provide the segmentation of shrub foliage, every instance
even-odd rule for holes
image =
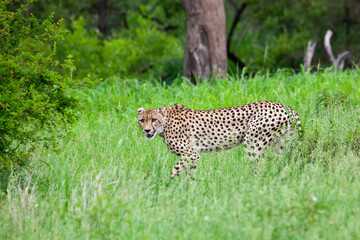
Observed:
[[[149,76],[162,77],[165,75],[172,75],[173,79],[182,69],[178,67],[183,51],[179,46],[177,39],[162,32],[153,27],[152,22],[140,16],[133,14],[129,14],[131,18],[132,22],[133,31],[121,31],[115,38],[102,38],[98,32],[94,30],[87,31],[86,26],[86,20],[82,17],[72,21],[71,27],[72,31],[62,43],[63,48],[59,49],[57,56],[62,57],[71,54],[76,60],[76,66],[78,67],[74,73],[77,77],[101,78],[105,78],[114,76],[129,77],[133,76],[145,78]]]
[[[40,143],[53,147],[59,135],[58,130],[75,120],[78,107],[77,101],[68,92],[87,83],[86,79],[80,81],[72,78],[72,72],[74,68],[73,61],[70,56],[62,61],[55,60],[56,42],[63,40],[67,30],[58,27],[61,22],[53,22],[52,17],[40,21],[27,10],[32,1],[21,5],[14,1],[6,0],[0,3],[0,95],[0,171],[8,170],[12,166],[23,165],[30,155],[31,150]],[[68,69],[66,74],[60,74],[64,69]]]

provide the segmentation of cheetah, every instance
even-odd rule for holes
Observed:
[[[138,118],[138,122],[143,132],[147,139],[153,139],[156,135],[160,136],[167,147],[172,153],[180,157],[180,160],[173,168],[171,177],[179,176],[182,172],[190,173],[196,169],[196,165],[200,158],[199,152],[208,152],[229,149],[244,143],[244,147],[251,161],[258,159],[260,155],[264,152],[266,147],[275,142],[278,146],[278,151],[280,152],[287,137],[292,137],[294,130],[294,126],[297,126],[301,136],[301,129],[300,118],[297,112],[290,108],[279,103],[266,101],[261,101],[240,106],[208,110],[194,110],[182,105],[176,104],[167,108],[163,107],[156,109],[146,109],[140,108],[137,110]]]

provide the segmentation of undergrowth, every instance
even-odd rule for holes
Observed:
[[[98,85],[96,89],[78,92],[76,97],[81,101],[84,110],[77,124],[73,126],[67,138],[61,141],[61,150],[58,154],[41,147],[36,150],[29,167],[13,174],[0,196],[0,238],[59,239],[222,239],[354,239],[360,238],[360,183],[359,179],[360,163],[360,120],[359,108],[360,94],[359,71],[309,73],[294,73],[284,70],[271,75],[257,75],[251,78],[236,77],[190,85],[186,79],[179,78],[171,85],[155,81],[144,82],[134,79],[110,78]],[[198,165],[196,181],[184,176],[171,181],[170,175],[177,158],[168,151],[160,138],[149,141],[143,136],[136,121],[136,111],[137,107],[152,108],[180,103],[195,109],[207,109],[240,105],[261,100],[281,102],[296,110],[301,118],[304,137],[296,142],[286,154],[279,156],[268,150],[256,164],[256,174],[241,146],[228,151],[201,154],[202,159]]]

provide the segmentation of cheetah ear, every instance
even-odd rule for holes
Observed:
[[[142,113],[143,111],[144,113],[144,108],[138,108],[137,113],[138,115]]]
[[[161,114],[164,116],[165,114],[166,109],[165,108],[163,105],[160,109]]]

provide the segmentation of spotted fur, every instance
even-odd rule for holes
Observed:
[[[196,169],[196,164],[200,159],[199,152],[208,152],[229,149],[239,145],[244,142],[244,146],[250,160],[255,160],[263,153],[268,145],[276,141],[280,152],[287,137],[291,136],[296,125],[301,135],[301,127],[299,115],[292,109],[279,103],[264,101],[236,107],[207,110],[194,110],[178,104],[166,108],[162,107],[158,109],[147,109],[139,108],[137,112],[139,125],[147,138],[151,139],[157,135],[163,138],[164,143],[171,152],[180,157],[180,161],[174,166],[172,173],[172,178],[178,175],[182,172],[191,172],[191,169]]]

